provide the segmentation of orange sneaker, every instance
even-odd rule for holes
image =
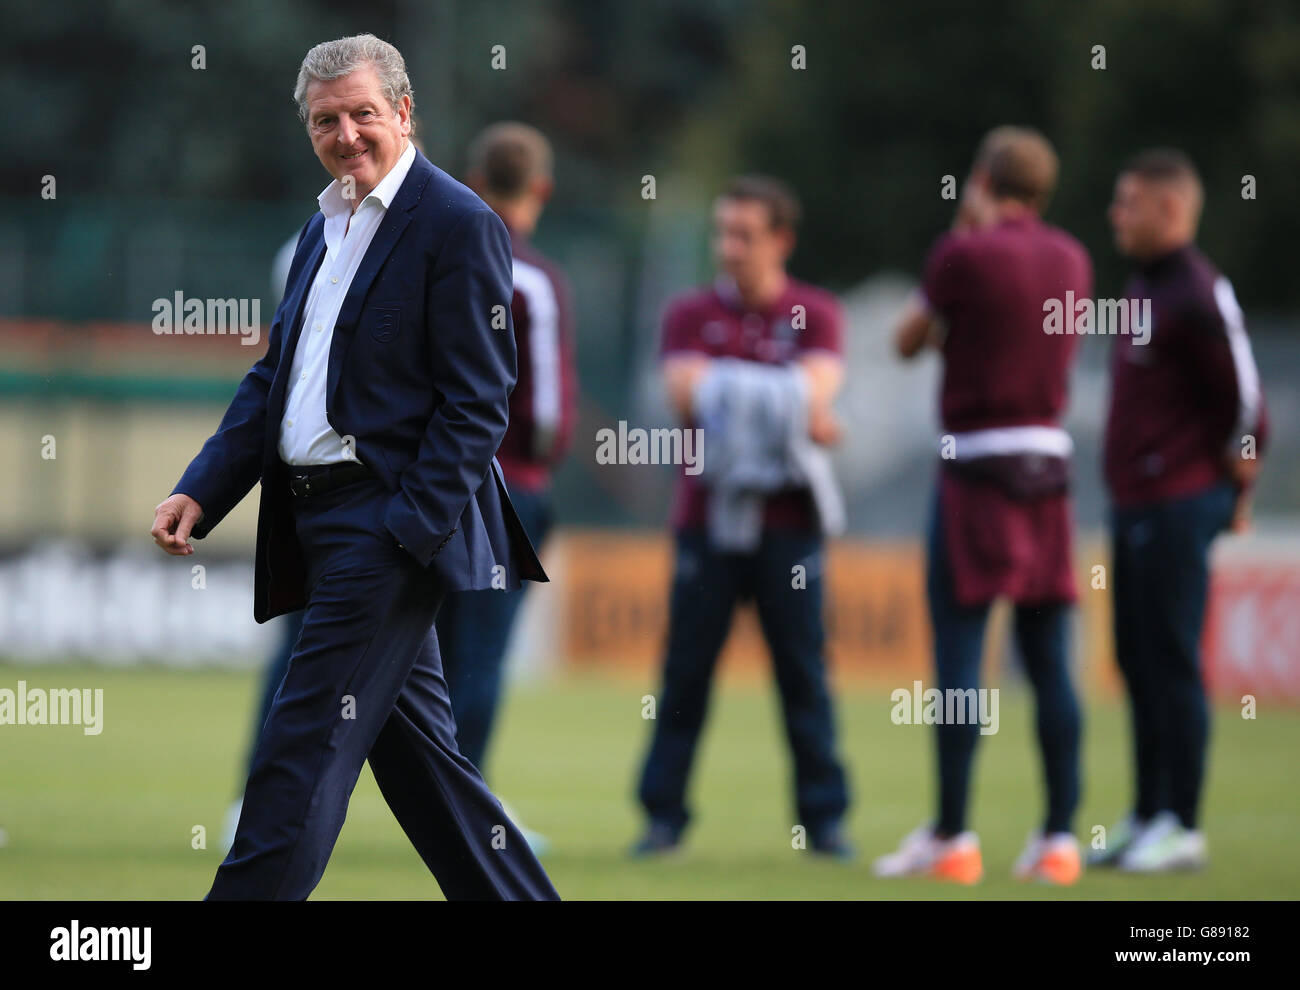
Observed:
[[[1071,833],[1055,833],[1048,835],[1033,833],[1013,868],[1013,875],[1022,882],[1031,880],[1058,885],[1071,885],[1077,882],[1082,872],[1082,858],[1077,840]]]
[[[917,829],[905,838],[897,851],[878,858],[873,864],[873,872],[878,876],[923,876],[964,884],[976,884],[984,876],[978,838],[975,833],[967,831],[945,840],[935,837],[929,825]]]
[[[950,839],[941,841],[941,849],[938,857],[929,871],[929,875],[935,878],[968,885],[978,883],[983,877],[982,858],[977,835],[972,832],[964,832]]]

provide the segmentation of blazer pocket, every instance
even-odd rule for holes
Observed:
[[[393,340],[398,334],[400,330],[400,318],[401,308],[396,306],[373,306],[366,309],[363,316],[363,322],[373,339],[380,342],[388,342]]]

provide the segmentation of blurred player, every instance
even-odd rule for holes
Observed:
[[[836,753],[832,703],[825,670],[822,604],[824,542],[811,492],[806,486],[777,491],[758,502],[754,513],[756,550],[736,553],[717,547],[709,529],[712,491],[683,469],[677,490],[672,522],[677,540],[663,683],[652,740],[640,777],[639,796],[649,819],[648,830],[632,850],[634,855],[657,855],[677,848],[689,819],[684,793],[706,711],[713,673],[737,604],[752,596],[771,653],[793,759],[797,812],[812,851],[846,858],[853,853],[839,826],[849,803],[845,774]],[[841,429],[830,408],[843,380],[841,309],[831,294],[787,276],[785,265],[794,247],[800,205],[785,185],[763,176],[733,179],[713,205],[714,250],[721,275],[713,285],[674,298],[665,311],[661,349],[664,377],[670,400],[685,425],[695,428],[697,391],[724,357],[751,367],[798,367],[806,377],[793,376],[802,404],[797,409],[804,443],[827,445],[837,441]],[[801,564],[806,570],[806,587],[792,587],[792,573]]]
[[[574,329],[568,281],[557,265],[534,249],[529,241],[553,188],[551,144],[538,130],[520,123],[504,122],[488,127],[471,143],[466,182],[498,214],[508,229],[512,244],[514,292],[511,304],[518,358],[518,379],[509,401],[509,425],[497,455],[514,507],[533,545],[540,550],[552,523],[549,493],[551,474],[569,446],[575,415]],[[524,597],[524,588],[515,591],[487,590],[448,594],[435,621],[455,719],[459,750],[481,770],[498,704],[510,631]],[[539,834],[523,830],[537,853],[547,845]]]
[[[1045,137],[1030,129],[1003,127],[989,133],[980,146],[964,190],[954,231],[938,239],[927,261],[920,296],[906,309],[895,340],[901,356],[911,359],[930,344],[943,353],[941,465],[928,536],[927,587],[939,690],[972,692],[952,697],[976,699],[985,626],[991,602],[1001,595],[1015,603],[1014,636],[1036,696],[1038,738],[1046,781],[1047,813],[1012,870],[1017,877],[1069,885],[1078,878],[1081,856],[1070,826],[1079,796],[1078,755],[1081,717],[1068,671],[1068,620],[1076,595],[1071,565],[1071,507],[1068,492],[1071,439],[1059,425],[1066,402],[1068,372],[1078,338],[1044,332],[1044,303],[1072,291],[1081,299],[1092,295],[1092,266],[1085,249],[1072,236],[1040,220],[1057,180],[1057,156]],[[976,883],[984,874],[978,838],[966,825],[971,766],[980,728],[976,719],[955,717],[938,726],[938,817],[907,836],[898,850],[875,861],[875,873],[886,876],[920,874],[963,883]]]
[[[1137,793],[1130,818],[1111,829],[1106,848],[1093,854],[1092,862],[1137,872],[1198,868],[1207,864],[1206,840],[1197,827],[1209,722],[1199,651],[1207,593],[1209,548],[1216,534],[1230,526],[1244,529],[1267,426],[1258,372],[1232,285],[1194,245],[1203,198],[1202,186],[1190,159],[1175,150],[1142,152],[1119,176],[1109,214],[1118,250],[1138,265],[1124,292],[1131,300],[1151,300],[1150,337],[1119,336],[1112,347],[1112,390],[1105,448],[1105,472],[1111,498],[1115,650],[1131,699]]]
[[[242,808],[243,786],[251,769],[257,742],[288,668],[293,651],[303,626],[304,610],[297,610],[270,621],[278,632],[277,644],[274,652],[263,669],[259,694],[244,759],[245,772],[241,778],[239,794],[227,810],[222,840],[227,851],[233,844]],[[285,241],[272,260],[270,284],[274,306],[278,306],[284,295],[293,258],[298,245],[298,232]],[[412,138],[412,142],[419,148],[419,143]]]

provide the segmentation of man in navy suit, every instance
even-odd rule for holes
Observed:
[[[446,592],[547,580],[507,496],[494,456],[507,426],[507,404],[516,376],[510,241],[504,225],[476,195],[427,161],[410,142],[411,89],[400,52],[371,35],[318,44],[302,63],[294,94],[316,154],[333,178],[300,235],[284,298],[274,315],[267,354],[247,373],[220,425],[157,511],[152,536],[171,555],[186,555],[261,480],[253,614],[258,622],[305,607],[304,628],[258,741],[235,840],[209,891],[208,899],[305,899],[319,882],[344,820],[351,792],[367,757],[386,801],[448,898],[559,899],[545,872],[470,762],[461,754],[431,623]]]

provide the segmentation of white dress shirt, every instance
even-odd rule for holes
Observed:
[[[284,412],[280,428],[279,453],[282,460],[293,465],[317,465],[357,459],[356,451],[333,430],[326,417],[326,388],[332,337],[342,302],[379,225],[414,161],[415,147],[409,140],[397,163],[351,213],[351,201],[343,197],[341,181],[335,179],[317,198],[325,218],[323,233],[326,251],[306,300],[301,331],[292,360]]]

